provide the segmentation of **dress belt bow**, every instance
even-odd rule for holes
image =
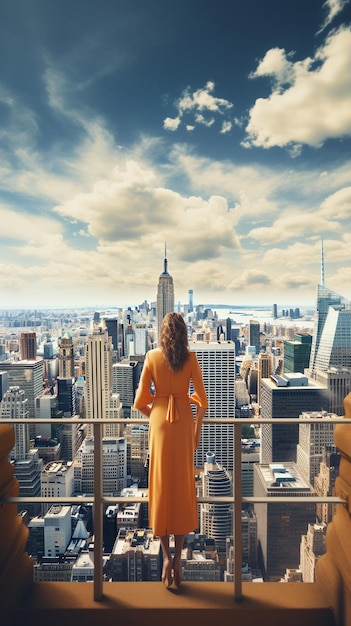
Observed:
[[[176,405],[175,399],[180,398],[189,399],[189,398],[188,394],[178,394],[174,395],[173,393],[170,393],[168,397],[168,404],[166,416],[166,420],[172,423],[179,420],[180,419]]]
[[[173,394],[169,394],[169,398],[166,416],[166,420],[172,423],[175,421],[179,420],[179,416],[175,405],[175,399]]]
[[[181,393],[175,394],[171,393],[167,394],[157,394],[157,392],[155,397],[162,398],[167,398],[168,402],[166,416],[166,420],[171,423],[179,420],[180,418],[176,405],[176,399],[186,399],[190,402],[190,396],[186,393]]]

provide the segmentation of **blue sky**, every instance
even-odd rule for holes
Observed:
[[[164,248],[167,244],[168,268],[174,279],[176,302],[186,302],[188,289],[194,289],[194,303],[267,304],[314,304],[320,275],[321,243],[324,239],[326,285],[350,299],[351,278],[351,1],[343,0],[131,0],[1,0],[0,13],[0,304],[2,308],[42,306],[121,306],[155,300],[158,277],[163,269]]]

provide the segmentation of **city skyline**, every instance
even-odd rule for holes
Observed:
[[[325,256],[326,284],[350,299],[351,143],[351,0],[272,0],[229,3],[219,0],[214,8],[210,0],[180,0],[165,7],[164,1],[92,0],[54,3],[4,0],[0,10],[0,215],[2,226],[0,256],[0,291],[2,308],[75,308],[135,305],[156,300],[156,281],[161,271],[166,241],[169,272],[174,280],[174,302],[186,303],[189,289],[194,289],[194,304],[221,302],[286,306],[294,301],[306,306],[314,304],[320,277],[321,241]]]

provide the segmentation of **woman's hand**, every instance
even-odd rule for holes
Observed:
[[[194,437],[195,441],[194,446],[195,444],[195,450],[199,448],[200,444],[201,435],[201,431],[203,418],[206,412],[206,408],[201,407],[197,405],[197,413],[195,423],[195,428]]]

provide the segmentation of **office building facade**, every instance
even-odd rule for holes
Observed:
[[[300,372],[304,373],[309,366],[312,341],[312,335],[305,333],[294,333],[294,340],[288,340],[284,341],[284,348],[283,367],[284,373]]]
[[[161,573],[161,546],[160,539],[154,536],[152,530],[140,528],[142,529],[131,530],[121,529],[118,534],[117,538],[112,550],[110,560],[112,581],[124,581],[135,582],[148,581],[159,582]]]
[[[265,419],[286,418],[298,418],[303,411],[313,411],[328,408],[328,399],[326,389],[300,373],[292,373],[283,375],[273,375],[268,379],[262,379],[260,387],[261,409],[261,417]],[[296,451],[299,435],[299,424],[262,424],[261,429],[261,463],[282,462],[289,461],[296,462]]]
[[[5,371],[0,371],[0,403],[3,398],[4,395],[8,389],[8,373]]]
[[[65,379],[70,378],[74,378],[75,374],[74,353],[73,339],[70,333],[66,333],[61,339],[59,343],[59,377]]]
[[[229,341],[218,342],[196,341],[190,341],[189,349],[195,352],[201,368],[209,405],[203,422],[201,439],[199,448],[195,453],[195,466],[203,467],[208,450],[214,452],[217,462],[232,474],[234,469],[234,426],[230,424],[221,424],[221,418],[235,418],[235,353],[234,344]],[[216,419],[216,423],[206,424],[206,417]]]
[[[119,395],[124,410],[129,413],[133,404],[138,380],[138,362],[133,360],[127,360],[122,362],[114,364],[112,367],[112,392]]]
[[[88,337],[85,350],[85,365],[86,375],[85,402],[86,416],[88,420],[92,420],[106,419],[109,406],[112,387],[112,346],[108,339],[107,333],[102,327],[97,327]],[[88,422],[87,427],[87,434],[93,437],[93,427]],[[107,427],[103,426],[103,434],[105,435]]]
[[[320,420],[320,423],[305,423],[299,425],[299,442],[297,448],[297,469],[304,479],[313,486],[315,477],[319,474],[323,451],[334,444],[334,437],[335,423],[333,423],[337,417],[335,414],[331,414],[325,411],[318,411],[310,412],[304,411],[300,416],[303,420],[314,419]]]
[[[351,390],[351,368],[336,366],[324,370],[316,368],[313,374],[313,379],[316,384],[326,387],[329,404],[327,408],[328,412],[333,413],[340,416],[344,416],[344,399]],[[310,373],[310,370],[306,370],[306,373]]]
[[[13,426],[15,433],[15,445],[10,454],[9,459],[13,461],[20,461],[25,459],[29,452],[30,446],[29,425],[26,421],[28,417],[28,401],[25,397],[24,391],[17,386],[11,386],[8,391],[4,394],[0,407],[0,417],[7,420],[16,419],[20,419],[22,423],[15,423]]]
[[[292,497],[292,501],[287,503],[256,503],[254,508],[257,519],[257,531],[260,559],[259,565],[266,582],[277,582],[281,580],[287,568],[299,569],[301,535],[305,533],[309,523],[313,523],[315,519],[315,504],[307,500],[314,495],[313,489],[299,474],[294,463],[255,465],[254,492],[254,497],[264,497],[287,496]],[[306,503],[302,505],[298,502],[294,503],[293,496],[306,497]]]
[[[103,488],[104,495],[113,496],[120,495],[121,491],[127,486],[127,446],[125,438],[103,438],[102,443]],[[86,437],[79,449],[74,464],[74,490],[76,495],[83,494],[94,495],[94,437]]]
[[[326,551],[326,540],[325,542],[327,525],[325,524],[312,523],[308,524],[307,533],[302,536],[300,550],[300,567],[302,574],[302,581],[306,583],[314,583],[316,579],[315,577],[316,565],[319,559]]]
[[[37,336],[35,332],[22,332],[20,335],[20,345],[21,359],[26,360],[35,361],[37,356]]]
[[[255,347],[256,355],[260,353],[261,346],[260,335],[260,324],[258,321],[254,320],[250,320],[249,323],[249,333],[248,340],[249,346],[253,346]]]
[[[200,507],[200,533],[215,541],[215,545],[219,554],[225,554],[226,550],[226,541],[227,537],[233,534],[233,505],[229,503],[220,504],[216,503],[203,503]],[[233,490],[231,477],[227,471],[220,465],[216,461],[215,453],[207,452],[206,459],[202,476],[202,495],[207,497],[216,496],[228,497],[232,496]]]
[[[36,418],[35,400],[37,396],[41,395],[43,388],[44,360],[40,358],[34,361],[29,360],[13,361],[6,361],[1,364],[1,368],[8,373],[8,382],[9,386],[17,386],[24,391],[24,394],[27,399],[28,418]],[[34,439],[37,434],[35,424],[29,426],[30,437]]]

